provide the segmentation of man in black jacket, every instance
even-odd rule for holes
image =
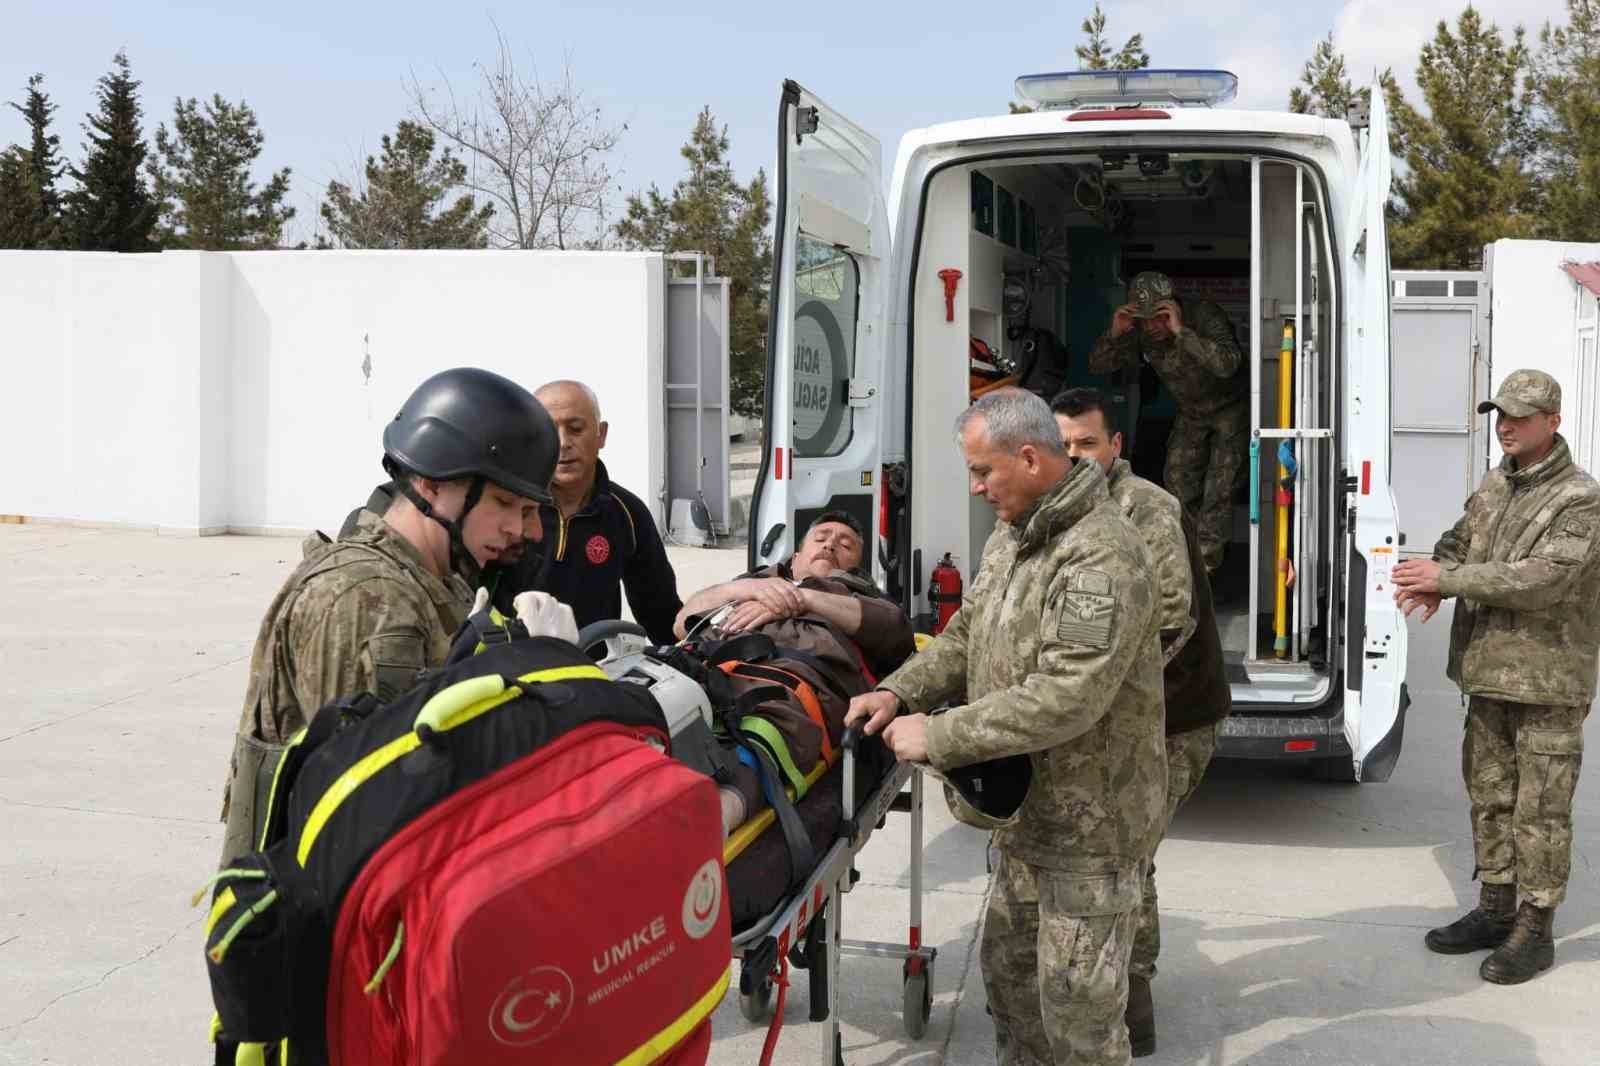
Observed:
[[[664,544],[647,505],[634,494],[611,482],[598,454],[605,443],[609,425],[601,419],[598,400],[591,388],[578,381],[557,380],[540,387],[535,394],[557,424],[562,448],[550,492],[555,502],[541,505],[536,519],[528,523],[523,550],[504,553],[481,583],[492,590],[494,605],[509,616],[514,595],[527,590],[545,591],[571,608],[579,628],[598,621],[620,618],[624,590],[633,616],[657,644],[674,643],[673,624],[682,606]],[[390,484],[376,488],[364,509],[382,515],[394,493]],[[352,527],[360,510],[346,521]]]

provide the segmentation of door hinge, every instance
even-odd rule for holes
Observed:
[[[796,142],[798,146],[803,140],[804,136],[816,133],[819,127],[819,110],[816,106],[798,107],[796,113]]]
[[[1347,512],[1346,530],[1347,534],[1353,536],[1356,530],[1357,524],[1357,509],[1352,505]]]
[[[847,401],[849,406],[853,408],[864,408],[869,406],[876,393],[876,387],[865,379],[852,378],[847,380]]]

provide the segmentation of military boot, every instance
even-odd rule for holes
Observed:
[[[1553,929],[1554,908],[1542,908],[1524,900],[1517,913],[1514,926],[1508,938],[1480,966],[1480,975],[1485,981],[1505,985],[1525,982],[1553,965],[1554,956]]]
[[[1480,901],[1475,908],[1451,924],[1430,930],[1425,937],[1425,944],[1432,951],[1443,954],[1460,954],[1499,947],[1511,933],[1516,911],[1516,889],[1515,885],[1482,883],[1480,887]]]
[[[1156,1049],[1156,1038],[1153,1002],[1150,979],[1130,974],[1128,1000],[1125,1016],[1133,1057],[1137,1058],[1152,1055]]]

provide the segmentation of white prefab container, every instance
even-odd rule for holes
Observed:
[[[1391,178],[1382,93],[1361,128],[1315,117],[1180,105],[1226,102],[1232,75],[1141,72],[1019,81],[1042,106],[1035,112],[913,130],[903,139],[885,203],[879,143],[796,83],[784,83],[778,121],[778,195],[766,429],[749,535],[752,566],[786,557],[809,520],[824,509],[849,509],[875,530],[873,568],[883,588],[927,624],[929,572],[950,552],[969,580],[994,521],[983,501],[971,499],[952,425],[975,391],[972,352],[1016,373],[1048,351],[1065,351],[1057,385],[1101,385],[1121,407],[1134,468],[1159,481],[1172,401],[1139,374],[1107,380],[1088,373],[1083,360],[1137,270],[1164,269],[1184,296],[1214,299],[1229,313],[1249,365],[1253,436],[1249,482],[1236,507],[1235,536],[1216,581],[1235,711],[1223,729],[1223,754],[1317,759],[1327,773],[1383,781],[1398,760],[1405,710],[1406,632],[1388,586],[1399,539],[1390,480],[1390,286],[1383,212]],[[1278,522],[1296,581],[1277,610]],[[1281,483],[1294,498],[1281,512],[1272,502]],[[1293,450],[1293,473],[1277,461],[1282,446]]]

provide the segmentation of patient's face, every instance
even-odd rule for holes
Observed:
[[[861,564],[863,549],[861,540],[849,526],[838,522],[824,522],[813,527],[807,534],[791,564],[795,577],[827,577],[835,570],[849,570]]]

